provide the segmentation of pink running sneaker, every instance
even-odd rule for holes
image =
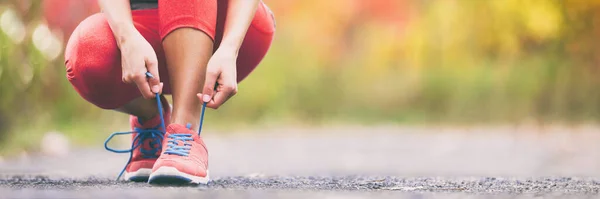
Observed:
[[[162,144],[164,137],[164,126],[162,123],[160,115],[162,115],[164,119],[165,125],[170,123],[171,108],[166,99],[161,96],[162,100],[160,100],[162,106],[157,106],[165,111],[162,113],[147,121],[145,121],[142,125],[136,116],[130,116],[131,132],[121,132],[115,133],[108,138],[105,144],[107,150],[118,153],[130,153],[130,158],[127,164],[121,173],[120,173],[118,178],[123,176],[125,180],[140,182],[147,182],[156,161],[162,152]],[[131,149],[125,150],[117,150],[107,147],[106,145],[114,135],[132,134],[132,145]]]
[[[206,184],[209,182],[208,159],[208,152],[204,143],[198,133],[193,131],[190,124],[185,127],[178,124],[170,124],[167,128],[165,139],[162,146],[164,150],[154,165],[148,182],[155,184],[184,184],[188,183],[199,184]]]

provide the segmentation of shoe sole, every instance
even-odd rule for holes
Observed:
[[[209,180],[209,173],[208,169],[206,177],[195,176],[180,171],[173,167],[160,167],[155,171],[151,174],[148,180],[148,183],[153,184],[208,184]]]
[[[141,168],[134,172],[125,172],[123,175],[124,179],[135,182],[147,182],[152,172],[152,169],[145,168]]]

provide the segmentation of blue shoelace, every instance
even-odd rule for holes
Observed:
[[[162,149],[162,142],[164,138],[166,128],[164,120],[162,103],[158,92],[155,97],[157,101],[157,107],[159,111],[160,125],[149,129],[134,128],[134,131],[124,132],[116,132],[111,134],[105,141],[104,146],[106,150],[116,153],[129,153],[129,158],[125,166],[118,175],[117,180],[119,180],[132,160],[133,151],[139,147],[143,158],[157,158],[159,157],[155,154]],[[189,141],[193,141],[192,135],[186,134],[172,134],[168,136],[168,145],[164,152],[166,154],[170,154],[184,156],[188,156],[192,145],[187,142]],[[132,134],[134,133],[138,133],[133,139],[132,144],[130,149],[119,150],[108,147],[108,144],[113,137],[120,135]],[[206,103],[203,103],[198,134],[199,136],[202,129],[204,115],[206,107]],[[143,142],[148,139],[151,140],[149,144],[151,149],[144,149]],[[148,78],[154,78],[148,71],[146,74]],[[186,127],[191,129],[191,124],[188,123]],[[179,146],[178,141],[182,142],[184,146]]]
[[[176,155],[183,156],[187,156],[189,155],[189,151],[191,148],[191,144],[188,143],[188,141],[193,141],[192,135],[188,134],[172,134],[168,136],[168,140],[167,149],[163,152],[166,154]],[[184,144],[181,147],[178,142],[180,141]]]

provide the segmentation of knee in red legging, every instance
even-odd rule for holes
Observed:
[[[104,109],[112,109],[116,108],[122,104],[122,97],[117,97],[129,92],[127,88],[132,86],[122,83],[121,78],[120,55],[116,42],[109,26],[103,14],[96,14],[81,22],[68,41],[65,52],[65,62],[67,70],[67,77],[77,92],[86,100]]]

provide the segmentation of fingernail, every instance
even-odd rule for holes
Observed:
[[[152,87],[152,92],[157,93],[158,93],[160,89],[159,85],[155,85],[153,86]]]
[[[209,102],[211,98],[209,95],[204,95],[203,98],[204,103],[205,102]]]

